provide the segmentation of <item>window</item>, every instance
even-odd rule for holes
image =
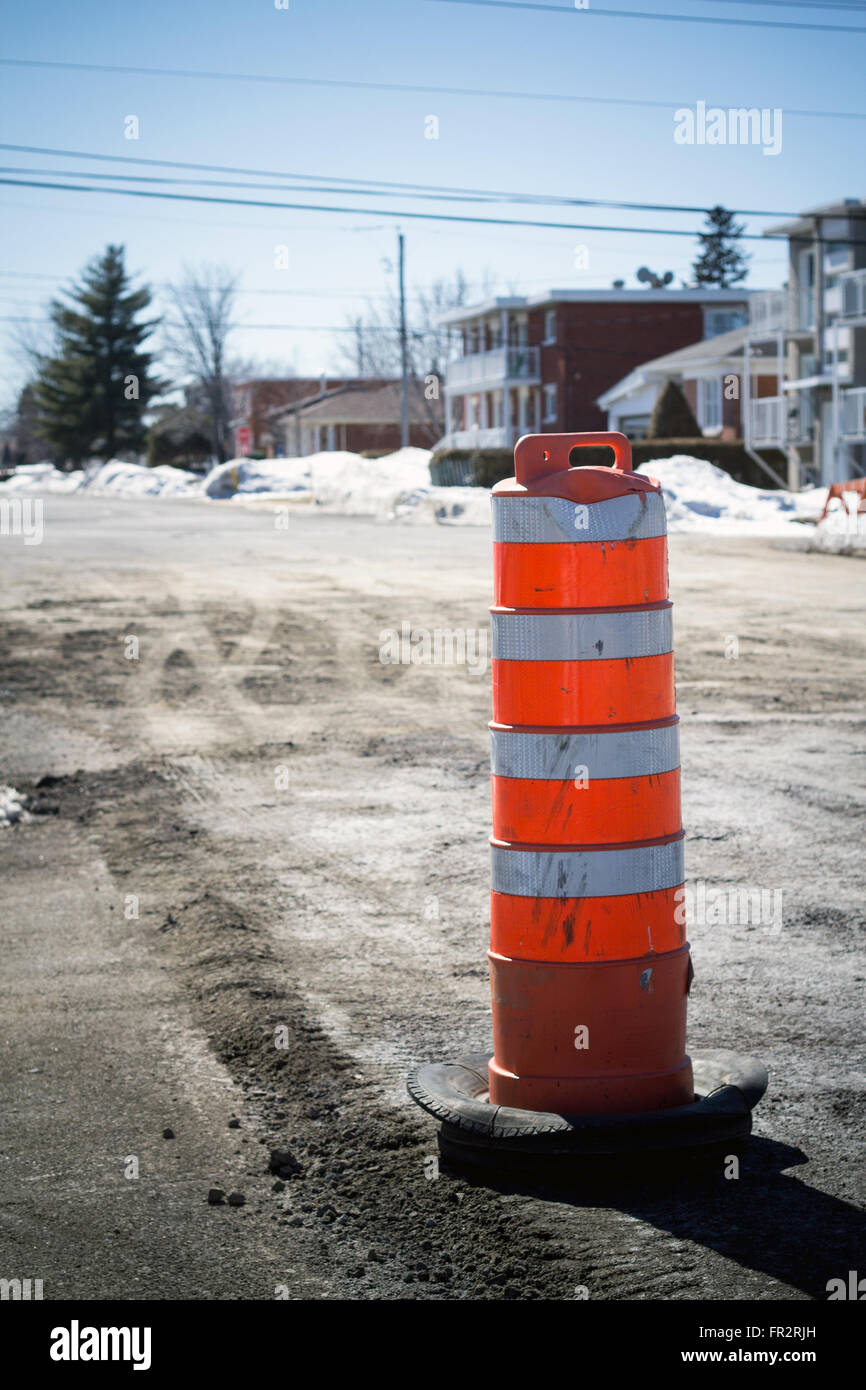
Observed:
[[[847,371],[848,357],[848,352],[847,348],[839,348],[836,354],[836,361],[841,371]],[[834,359],[834,355],[832,349],[825,348],[824,357],[824,364],[826,370],[832,373]]]
[[[714,378],[698,379],[698,408],[699,422],[704,433],[719,432],[722,427],[722,381],[720,377]]]
[[[646,439],[649,431],[650,418],[648,414],[641,415],[621,416],[615,426],[616,430],[626,434],[629,439],[635,441]]]
[[[550,344],[556,343],[557,321],[556,309],[546,310],[544,316],[544,334],[543,343]]]
[[[543,420],[545,423],[556,422],[558,415],[558,389],[556,383],[543,385]]]
[[[745,311],[737,310],[706,309],[705,314],[705,338],[711,338],[744,325],[747,317]]]
[[[831,274],[843,270],[849,269],[851,262],[849,245],[843,242],[833,242],[825,247],[825,269]]]

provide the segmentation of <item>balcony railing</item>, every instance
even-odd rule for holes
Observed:
[[[539,348],[534,346],[508,346],[457,358],[449,364],[447,370],[447,386],[452,389],[464,390],[473,389],[490,389],[507,381],[527,382],[540,380],[540,357]]]
[[[840,428],[841,434],[847,438],[866,439],[866,386],[843,391],[841,395]]]
[[[749,333],[752,338],[757,338],[783,332],[807,333],[815,330],[815,294],[813,289],[805,289],[799,294],[783,289],[756,293],[749,298]]]
[[[790,393],[783,397],[760,398],[752,401],[750,418],[752,443],[782,447],[786,444],[809,444],[813,442],[814,413],[810,396],[804,391]]]
[[[866,268],[851,272],[842,274],[839,279],[842,290],[841,319],[866,318]]]
[[[794,311],[793,298],[787,290],[759,292],[749,298],[749,327],[750,335],[757,336],[774,333],[791,329],[794,323]]]
[[[787,438],[787,416],[788,402],[786,397],[766,397],[751,401],[751,437],[753,443],[765,443],[782,444]]]

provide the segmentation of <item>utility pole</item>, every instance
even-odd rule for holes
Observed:
[[[363,335],[363,327],[362,320],[359,316],[353,325],[354,329],[356,344],[356,367],[358,376],[363,378],[366,366]]]
[[[399,292],[400,306],[400,336],[401,358],[401,447],[407,447],[409,443],[409,408],[408,389],[409,383],[405,293],[404,264],[404,234],[398,231]]]

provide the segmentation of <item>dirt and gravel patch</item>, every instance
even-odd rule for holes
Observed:
[[[489,678],[458,667],[382,666],[379,635],[406,620],[431,628],[486,626],[489,536],[475,531],[405,531],[317,516],[294,519],[288,537],[277,542],[267,513],[225,519],[217,510],[59,499],[56,526],[40,552],[4,554],[3,695],[6,764],[2,777],[31,800],[33,820],[6,830],[51,857],[53,837],[73,828],[98,857],[118,911],[133,894],[140,916],[117,925],[182,989],[197,1030],[243,1094],[242,1135],[257,1152],[246,1205],[234,1214],[249,1236],[284,1248],[330,1298],[570,1298],[632,1299],[823,1298],[827,1280],[856,1267],[863,1234],[861,1170],[863,926],[863,568],[857,560],[784,551],[764,543],[675,538],[672,549],[689,879],[783,890],[779,925],[694,924],[690,1046],[734,1046],[764,1059],[772,1079],[739,1180],[719,1174],[557,1190],[471,1180],[437,1165],[434,1126],[404,1095],[405,1074],[415,1061],[482,1049],[489,1041],[486,952]],[[81,529],[104,525],[98,572]],[[215,1174],[201,1172],[201,1220]]]

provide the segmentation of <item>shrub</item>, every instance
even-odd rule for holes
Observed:
[[[429,468],[432,483],[436,486],[477,486],[491,488],[496,482],[514,475],[514,459],[512,449],[448,449],[440,451],[433,456]]]
[[[649,424],[648,439],[692,438],[701,436],[701,430],[681,389],[674,381],[667,380],[656,401]]]

